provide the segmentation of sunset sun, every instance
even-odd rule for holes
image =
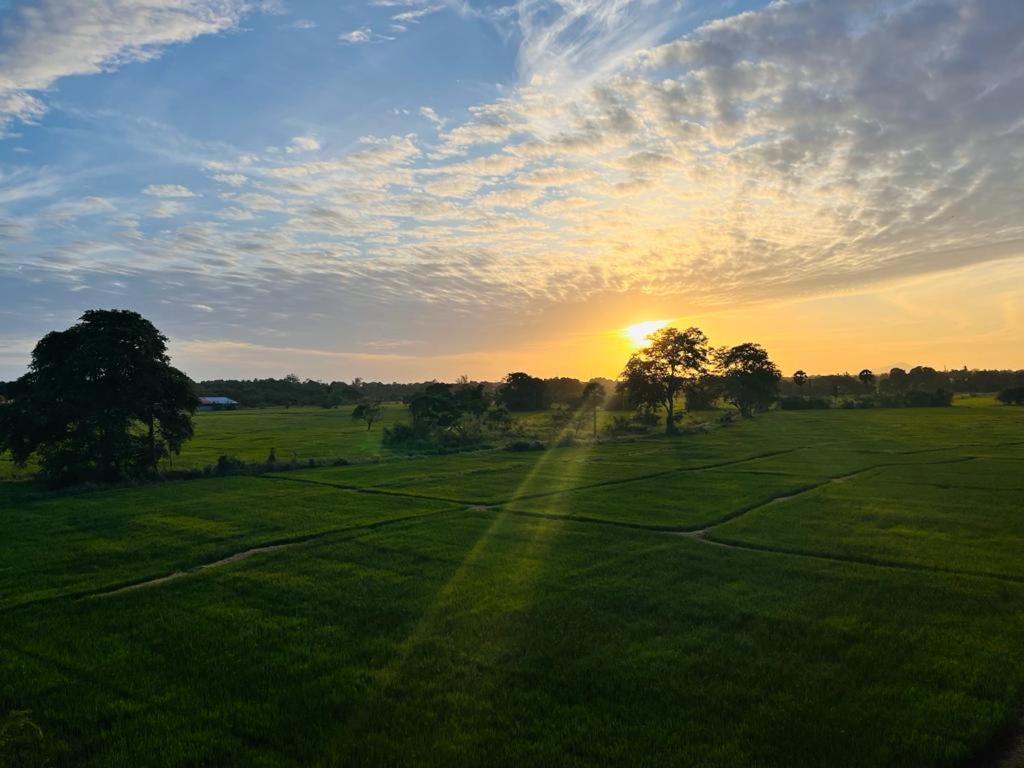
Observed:
[[[668,325],[669,320],[650,320],[633,324],[624,328],[622,333],[634,347],[642,347],[647,343],[648,337],[653,333]]]

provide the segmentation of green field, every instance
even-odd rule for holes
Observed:
[[[342,411],[280,409],[199,415],[196,438],[179,460],[186,467],[212,463],[221,452],[261,461],[273,445],[280,459],[346,457],[361,462],[345,466],[45,496],[18,482],[0,483],[0,716],[25,709],[44,734],[18,747],[21,764],[91,765],[588,766],[995,766],[1024,708],[1024,410],[960,400],[954,408],[776,412],[693,436],[639,438],[522,453],[502,451],[414,458],[390,457]]]

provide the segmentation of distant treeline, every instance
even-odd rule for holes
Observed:
[[[829,397],[840,395],[857,395],[876,388],[881,393],[899,394],[914,391],[943,391],[957,394],[994,393],[1024,385],[1024,370],[971,370],[966,368],[942,372],[926,366],[916,366],[909,369],[895,368],[879,374],[876,379],[866,379],[857,374],[808,375],[802,386],[792,377],[785,377],[781,383],[781,394],[785,396],[806,396]]]
[[[312,406],[329,408],[353,404],[365,399],[380,400],[402,400],[425,388],[427,383],[403,383],[363,382],[357,379],[350,383],[341,381],[325,382],[310,379],[302,380],[297,376],[289,375],[279,379],[274,378],[245,380],[219,379],[196,382],[196,390],[199,397],[222,396],[235,400],[243,407],[298,406]]]
[[[195,384],[198,396],[224,396],[237,401],[242,407],[305,406],[331,408],[367,401],[407,402],[425,391],[434,381],[410,383],[365,381],[361,380],[325,382],[289,375],[279,379],[270,378],[246,380],[222,379],[201,381]],[[580,402],[586,383],[578,379],[565,377],[541,379],[522,373],[512,373],[501,382],[470,382],[464,377],[460,384],[481,384],[489,396],[495,396],[511,411],[543,410],[555,405],[575,406]],[[614,381],[599,378],[608,392],[614,390]]]
[[[407,383],[354,380],[325,382],[289,375],[279,379],[223,379],[200,381],[195,385],[199,396],[224,396],[236,400],[244,407],[292,406],[337,407],[364,401],[405,402],[424,391],[433,381]],[[862,394],[868,388],[884,393],[941,390],[955,394],[994,393],[1024,386],[1024,370],[978,370],[962,369],[942,372],[924,365],[907,369],[894,368],[881,374],[869,385],[857,374],[809,375],[801,387],[790,377],[783,378],[780,385],[781,395],[827,397]],[[479,382],[511,411],[544,410],[555,405],[575,406],[582,396],[585,382],[575,378],[559,377],[544,379],[518,372],[509,374],[502,382]],[[615,381],[597,378],[610,395],[605,407],[612,409],[624,409],[629,407],[615,391]],[[0,382],[0,397],[8,396],[10,383]]]

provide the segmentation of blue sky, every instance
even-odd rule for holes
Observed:
[[[811,370],[902,362],[1024,366],[1020,280],[1024,238],[1024,5],[1017,0],[846,0],[769,3],[619,0],[522,0],[506,3],[415,0],[339,3],[225,0],[0,1],[0,379],[21,374],[34,340],[93,306],[132,307],[144,313],[172,338],[176,360],[194,376],[300,374],[327,378],[497,376],[516,366],[551,374],[613,374],[624,351],[617,329],[637,321],[668,317],[717,329],[723,342],[760,334],[788,362]],[[851,339],[847,363],[834,352],[836,335]],[[945,324],[950,341],[938,349],[934,331]]]

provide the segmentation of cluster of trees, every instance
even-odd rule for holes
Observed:
[[[898,395],[910,392],[938,392],[967,394],[983,392],[994,392],[1024,385],[1024,371],[1002,370],[970,370],[966,368],[950,371],[940,371],[927,366],[915,366],[908,369],[896,367],[877,375],[867,368],[855,375],[850,373],[811,376],[799,370],[790,378],[782,382],[781,393],[785,396],[836,397],[840,396],[878,393]]]
[[[663,407],[666,413],[666,433],[675,433],[678,421],[677,403],[681,398],[689,410],[704,408],[723,397],[736,406],[744,417],[769,409],[778,397],[781,372],[760,345],[748,342],[731,347],[712,348],[706,336],[699,328],[693,327],[683,330],[667,327],[649,336],[649,345],[637,351],[628,360],[617,388],[635,408],[655,410]]]
[[[593,389],[592,384],[598,383],[605,392],[609,392],[616,386],[611,380],[598,378],[585,382],[575,378],[561,377],[542,379],[523,372],[511,372],[495,388],[495,400],[511,412],[524,412],[545,410],[558,405],[573,409],[578,408],[592,397]]]
[[[954,392],[973,393],[978,391],[994,391],[990,388],[999,383],[1016,382],[1018,386],[1024,387],[1024,372],[980,370],[939,371],[927,366],[915,366],[908,370],[895,367],[877,377],[870,369],[863,369],[855,376],[851,374],[817,376],[811,377],[801,370],[796,371],[791,378],[783,382],[780,404],[783,409],[825,408],[841,403],[845,407],[930,407],[951,405]],[[1012,392],[1014,387],[1010,386],[1002,392]]]
[[[24,466],[33,455],[37,456],[43,477],[53,485],[62,485],[93,480],[115,480],[154,471],[162,457],[179,451],[193,433],[192,416],[199,402],[190,378],[170,364],[166,351],[167,338],[138,313],[118,310],[90,310],[69,330],[48,333],[34,348],[28,373],[5,387],[6,402],[0,409],[0,452],[8,451],[16,465]]]
[[[434,382],[405,400],[411,420],[410,424],[397,424],[384,430],[384,445],[410,448],[443,449],[459,449],[483,444],[490,435],[497,433],[505,434],[512,428],[513,422],[507,408],[495,400],[493,388],[482,383],[470,382],[465,377],[453,384]]]

